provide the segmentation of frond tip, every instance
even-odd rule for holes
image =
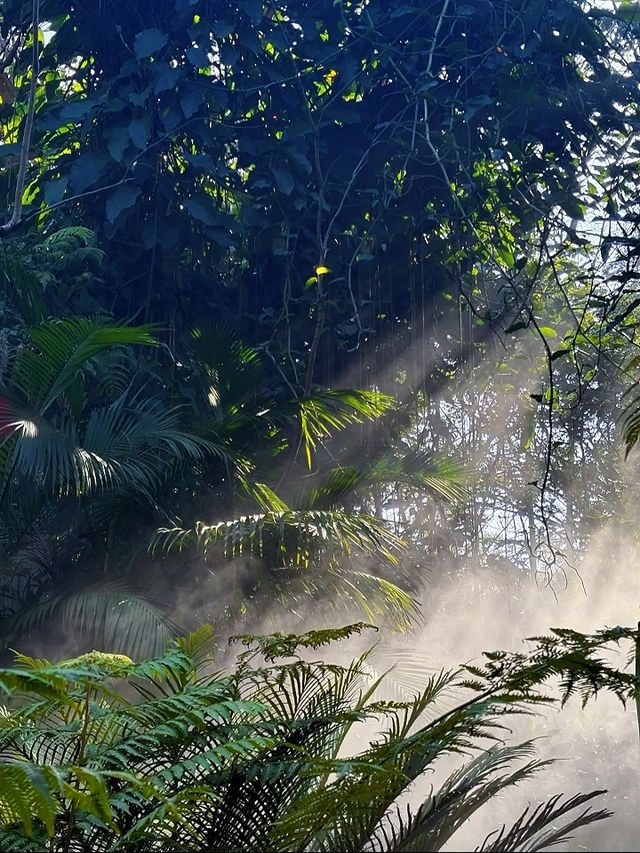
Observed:
[[[570,818],[563,826],[557,827],[552,825],[559,819],[577,810],[597,797],[607,793],[603,790],[581,793],[572,797],[565,797],[561,794],[557,794],[534,808],[528,806],[508,831],[504,825],[501,830],[489,834],[479,849],[483,853],[509,853],[524,849],[536,853],[571,840],[576,830],[612,816],[612,812],[606,809],[594,810],[589,806]]]
[[[299,422],[308,468],[312,468],[312,455],[316,448],[317,443],[352,424],[359,424],[377,419],[395,407],[396,403],[394,398],[378,392],[356,389],[337,389],[335,390],[318,390],[307,396],[295,401],[299,412]]]

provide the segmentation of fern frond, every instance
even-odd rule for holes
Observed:
[[[440,850],[460,826],[496,795],[544,770],[549,763],[532,759],[533,742],[480,750],[486,739],[505,734],[504,716],[533,701],[534,667],[556,647],[573,650],[573,666],[585,667],[611,640],[636,640],[636,632],[616,628],[590,636],[558,631],[525,656],[494,653],[488,659],[507,673],[507,682],[489,678],[466,698],[433,717],[433,709],[450,687],[461,688],[460,672],[431,674],[420,695],[404,702],[377,701],[374,695],[383,678],[370,679],[368,653],[346,666],[307,659],[311,651],[368,627],[357,625],[302,635],[240,636],[247,648],[229,671],[210,672],[211,634],[206,630],[174,643],[160,657],[135,663],[118,655],[92,652],[56,665],[19,656],[13,670],[0,670],[0,683],[8,704],[0,720],[0,841],[16,839],[15,849],[31,849],[28,833],[57,849],[66,837],[72,849],[211,849],[255,853],[259,850],[306,850],[351,852]],[[590,808],[595,792],[567,798],[557,796],[526,812],[509,828],[487,837],[481,850],[540,850],[564,841],[578,828],[607,817],[607,811]],[[465,762],[414,811],[399,807],[409,787],[445,755],[465,755]],[[355,754],[345,754],[345,736],[376,720],[381,734],[361,745]],[[613,687],[613,671],[602,672],[603,683]],[[543,683],[549,672],[539,667],[537,676]]]

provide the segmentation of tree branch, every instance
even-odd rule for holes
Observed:
[[[13,211],[10,220],[0,227],[0,233],[9,233],[22,221],[22,201],[26,176],[26,172],[34,120],[35,106],[35,99],[39,69],[39,12],[40,0],[33,0],[32,47],[32,74],[30,84],[28,106],[23,135],[18,172],[16,182]]]

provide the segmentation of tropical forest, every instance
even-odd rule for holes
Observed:
[[[204,851],[238,853],[408,853],[412,851],[635,851],[640,843],[640,3],[630,0],[0,0],[0,850],[81,852]]]

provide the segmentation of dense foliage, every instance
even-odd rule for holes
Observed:
[[[370,619],[386,617],[406,628],[426,570],[503,562],[552,576],[580,563],[581,546],[615,502],[615,485],[580,513],[580,477],[616,478],[616,458],[594,452],[593,437],[611,429],[611,405],[622,389],[614,364],[624,363],[634,332],[633,158],[636,124],[635,5],[609,10],[565,0],[437,3],[362,2],[280,4],[158,1],[140,7],[112,0],[88,15],[64,0],[2,3],[1,170],[9,211],[3,228],[2,435],[2,632],[6,640],[54,620],[93,644],[92,627],[123,651],[159,650],[191,604],[175,583],[214,585],[198,599],[205,621],[245,618],[277,599],[303,616],[308,598],[335,603],[346,590]],[[496,454],[496,412],[513,440]],[[157,561],[166,546],[186,546],[187,556]],[[637,418],[631,403],[628,444],[635,443]],[[495,337],[507,332],[506,354],[494,353]],[[459,506],[443,516],[441,501]]]
[[[610,643],[636,639],[633,631],[620,629],[590,637],[567,631],[542,639],[528,656],[487,655],[486,666],[465,671],[433,673],[418,696],[402,702],[377,699],[384,678],[371,675],[369,653],[345,667],[307,659],[310,651],[367,627],[360,625],[297,636],[238,637],[247,647],[231,670],[211,672],[211,634],[205,628],[169,648],[161,657],[136,664],[124,656],[93,652],[55,665],[18,655],[14,669],[0,671],[0,686],[12,702],[2,719],[0,738],[4,759],[0,767],[0,844],[4,850],[55,850],[386,851],[438,850],[486,801],[546,769],[548,762],[531,759],[533,743],[490,746],[457,768],[416,807],[403,801],[410,786],[446,756],[464,757],[505,730],[505,714],[521,711],[529,704],[547,701],[539,689],[550,677],[561,676],[565,697],[580,691],[585,701],[605,687],[624,699],[635,694],[635,680],[601,661],[602,650]],[[575,830],[606,817],[608,812],[591,806],[598,791],[574,796],[558,794],[524,812],[512,826],[488,835],[478,850],[543,850],[570,837]],[[451,705],[451,690],[467,685],[468,700]],[[355,735],[360,743],[356,752],[345,756],[345,743]],[[373,739],[368,729],[373,724],[380,733]]]
[[[441,754],[475,746],[550,673],[562,676],[565,689],[607,687],[636,699],[635,681],[594,658],[604,641],[632,636],[625,632],[540,638],[534,656],[498,656],[476,675],[480,696],[430,721],[429,704],[459,676],[430,676],[421,699],[383,705],[362,687],[367,657],[344,669],[320,663],[261,661],[249,654],[223,676],[200,668],[206,637],[180,642],[158,659],[172,638],[209,623],[220,633],[316,626],[357,618],[405,632],[451,603],[442,592],[472,577],[475,610],[495,585],[509,602],[524,602],[531,579],[554,587],[594,569],[589,546],[606,523],[614,541],[637,543],[638,343],[640,3],[579,0],[105,0],[89,5],[65,0],[0,0],[0,647],[71,658],[58,666],[21,657],[0,679],[7,693],[5,791],[22,787],[25,797],[0,802],[7,846],[65,849],[230,848],[239,850],[436,849],[483,801],[541,766],[506,771],[530,746],[485,750],[418,809],[404,814],[406,788]],[[589,801],[590,794],[550,801],[483,844],[487,850],[552,844],[548,823]],[[375,719],[386,734],[347,759],[339,752],[348,728]],[[95,646],[116,655],[73,658]],[[601,816],[588,810],[567,827]]]

